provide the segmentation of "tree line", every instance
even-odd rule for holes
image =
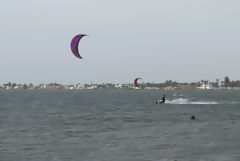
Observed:
[[[235,80],[230,80],[228,76],[226,76],[225,75],[224,80],[220,81],[220,79],[216,79],[215,81],[203,80],[195,82],[187,83],[182,83],[170,80],[167,80],[163,83],[142,83],[138,85],[143,88],[146,87],[165,87],[169,86],[173,87],[184,86],[194,87],[198,87],[202,85],[202,84],[209,85],[210,85],[215,88],[223,87],[227,88],[228,87],[232,88],[233,87],[240,87],[240,82],[239,80],[233,81]]]

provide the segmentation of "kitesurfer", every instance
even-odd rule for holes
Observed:
[[[190,119],[193,120],[197,119],[196,118],[193,114]]]
[[[157,101],[156,104],[166,103],[165,102],[165,95],[162,95],[161,101]]]

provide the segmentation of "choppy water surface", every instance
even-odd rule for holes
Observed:
[[[222,90],[211,90],[207,91],[191,90],[156,91],[142,90],[78,90],[74,91],[58,90],[0,90],[0,161],[7,161],[95,161],[208,161],[240,161],[240,91]],[[166,95],[166,104],[155,105],[156,100],[160,98],[162,93]],[[193,114],[196,118],[196,120],[189,119]]]

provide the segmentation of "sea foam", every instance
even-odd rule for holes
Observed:
[[[188,99],[182,98],[179,98],[171,100],[166,100],[166,102],[164,103],[171,104],[220,104],[218,102],[210,101],[191,101]]]

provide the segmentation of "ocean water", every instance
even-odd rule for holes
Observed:
[[[0,90],[0,161],[240,161],[240,91],[226,90],[208,90],[204,91],[196,90],[174,90],[170,91],[156,90],[39,90]],[[166,97],[166,104],[154,104],[160,98],[163,93]],[[190,119],[193,114],[196,118],[194,121]]]

